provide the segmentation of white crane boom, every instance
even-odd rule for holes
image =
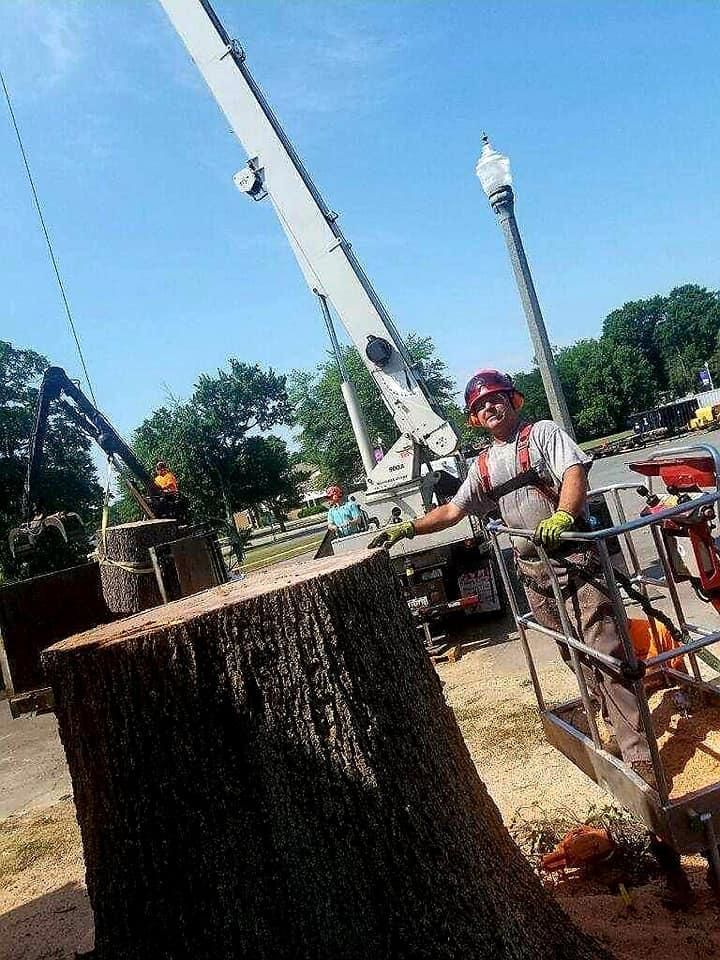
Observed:
[[[328,208],[245,64],[245,56],[240,46],[230,38],[207,0],[159,0],[249,157],[248,166],[234,177],[238,188],[255,199],[269,197],[312,292],[324,296],[332,304],[378,386],[401,434],[407,434],[434,457],[446,456],[456,449],[458,437],[453,427],[437,409],[394,324],[338,226],[336,215]]]

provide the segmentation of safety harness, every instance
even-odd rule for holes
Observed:
[[[483,494],[497,503],[503,497],[515,490],[532,485],[556,510],[559,503],[559,492],[551,482],[540,476],[536,468],[532,467],[529,446],[533,428],[533,423],[523,423],[518,433],[516,461],[517,475],[506,482],[493,486],[490,477],[488,459],[489,449],[483,450],[476,459]],[[602,579],[600,565],[596,558],[591,556],[587,557],[587,566],[575,563],[567,557],[555,553],[552,560],[567,571],[569,581],[567,590],[568,596],[573,590],[572,581],[590,584],[610,599],[611,593]],[[614,573],[616,579],[629,598],[637,602],[648,618],[654,618],[667,628],[676,643],[683,643],[682,633],[665,613],[657,609],[623,572],[615,568]],[[550,586],[544,587],[536,579],[517,571],[521,581],[526,582],[539,594],[554,599],[554,595]],[[625,663],[623,673],[627,674],[631,668]],[[571,548],[576,552],[579,546],[574,544]]]
[[[530,466],[530,439],[533,423],[524,423],[519,429],[517,445],[517,475],[510,480],[493,487],[488,464],[488,450],[483,450],[477,459],[477,466],[483,493],[496,503],[507,494],[525,487],[533,487],[552,504],[553,509],[557,510],[560,497],[558,490],[548,481],[541,477],[535,468]],[[586,583],[591,585],[606,597],[611,598],[611,592],[603,581],[599,560],[591,554],[586,557],[585,563],[575,563],[568,557],[555,553],[552,558],[558,566],[564,568],[568,576],[568,587],[561,592],[567,597],[577,588],[572,584]],[[666,626],[676,644],[685,642],[682,633],[662,610],[658,610],[624,573],[616,567],[613,571],[615,578],[630,599],[635,601],[648,619],[654,619]],[[518,569],[518,575],[521,581],[526,583],[537,593],[550,599],[554,599],[552,588],[541,585],[537,580]],[[629,664],[623,664],[623,674],[629,677],[632,671]],[[640,677],[644,671],[644,665],[638,668]],[[572,549],[577,550],[579,545],[573,545]]]
[[[533,423],[525,423],[520,426],[517,438],[516,462],[517,468],[517,475],[504,483],[493,486],[490,477],[488,459],[489,449],[483,450],[477,458],[477,465],[482,491],[484,495],[496,502],[513,491],[528,486],[532,486],[553,505],[553,509],[557,509],[559,501],[559,492],[551,482],[541,477],[536,468],[531,466],[531,461],[529,445],[533,427]]]

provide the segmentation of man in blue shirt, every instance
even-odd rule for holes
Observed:
[[[362,513],[357,503],[346,500],[342,489],[339,485],[333,484],[326,490],[326,495],[331,504],[327,517],[329,530],[337,537],[343,537],[359,532],[362,528]]]

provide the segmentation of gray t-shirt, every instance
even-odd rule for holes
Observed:
[[[536,487],[526,486],[506,494],[496,503],[484,494],[476,460],[470,468],[468,475],[452,501],[463,513],[483,516],[493,511],[498,505],[504,523],[510,527],[534,530],[538,523],[552,514],[555,509]],[[536,469],[541,478],[551,484],[559,491],[565,472],[569,467],[580,464],[588,469],[593,459],[584,453],[565,431],[551,421],[543,420],[534,423],[529,440],[530,466]],[[495,487],[517,476],[517,456],[518,430],[508,442],[494,442],[488,452],[487,462],[491,484]],[[533,557],[535,552],[530,541],[515,537],[514,545],[520,556]]]

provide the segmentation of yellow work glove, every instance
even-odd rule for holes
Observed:
[[[539,543],[547,549],[553,549],[558,545],[561,534],[572,529],[574,525],[574,519],[572,515],[563,510],[558,510],[549,517],[543,520],[536,527],[533,538],[535,543]]]
[[[415,534],[415,529],[412,521],[404,521],[399,523],[391,524],[382,531],[368,543],[368,549],[383,547],[389,550],[393,546],[400,540],[404,538],[412,539]]]

